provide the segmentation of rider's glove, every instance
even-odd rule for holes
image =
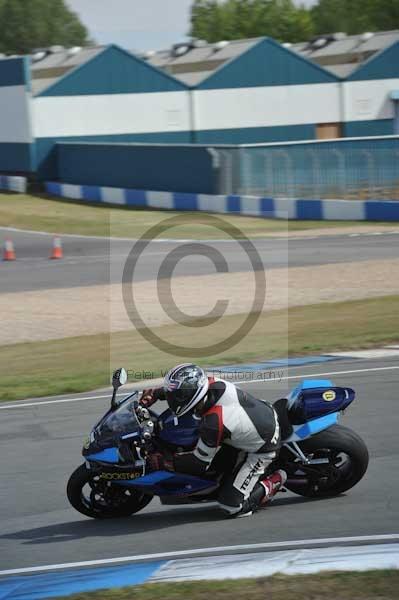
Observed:
[[[147,466],[150,471],[159,471],[161,470],[174,471],[173,456],[171,455],[167,457],[162,454],[157,452],[150,454],[147,458]]]
[[[157,400],[157,399],[154,395],[154,390],[152,389],[146,389],[148,390],[143,390],[141,397],[139,401],[142,406],[146,408],[147,408],[153,405]]]

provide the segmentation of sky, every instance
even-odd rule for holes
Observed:
[[[190,11],[192,0],[65,0],[71,9],[75,11],[89,30],[92,38],[99,44],[115,43],[131,50],[156,50],[170,47],[173,44],[185,40],[190,29]],[[313,4],[315,0],[302,0],[298,2],[308,5]]]
[[[167,48],[173,44],[184,40],[189,30],[190,9],[192,0],[67,0],[67,4],[77,13],[90,32],[95,41],[101,44],[116,43],[128,49],[146,50]]]

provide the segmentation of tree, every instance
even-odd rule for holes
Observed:
[[[54,45],[72,46],[77,45],[84,45],[88,43],[88,31],[80,21],[77,15],[66,6],[64,0],[0,0],[0,52],[14,54],[30,54],[34,49]]]
[[[374,32],[377,31],[399,28],[399,4],[398,0],[352,0],[349,2],[346,0],[319,0],[318,4],[311,9],[312,17],[316,33],[328,33],[342,31],[348,34],[355,34],[370,31]]]
[[[306,41],[314,35],[338,32],[353,34],[369,31],[378,31],[399,28],[399,0],[319,0],[317,4],[308,10],[305,6],[296,6],[292,0],[225,0],[221,1],[211,0],[195,0],[192,9],[192,26],[191,35],[212,42],[223,39],[227,40],[261,36],[270,36],[282,42]]]
[[[227,0],[220,2],[213,0],[195,0],[192,9],[191,23],[192,22],[191,36],[213,42],[223,39],[228,40],[261,36],[269,36],[287,42],[301,41],[311,36],[313,31],[313,27],[310,12],[302,7],[296,7],[292,0]]]
[[[192,14],[191,18],[192,24],[192,28],[191,35],[198,39],[203,39],[211,42],[223,39],[224,32],[228,30],[229,26],[228,20],[228,16],[223,6],[220,6],[216,0],[196,0],[192,8]]]

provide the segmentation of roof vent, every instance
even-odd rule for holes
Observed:
[[[312,48],[316,49],[320,49],[327,45],[328,41],[327,38],[321,37],[319,38],[317,38],[311,42],[311,44]]]
[[[144,60],[148,60],[155,56],[156,55],[156,51],[154,50],[150,50],[146,51],[141,54],[141,58]]]
[[[60,45],[53,45],[48,48],[48,51],[53,54],[55,53],[59,53],[64,51],[65,50],[64,46]]]
[[[67,55],[68,57],[72,57],[78,54],[82,49],[82,47],[78,46],[74,46],[76,47],[72,47],[67,50]]]
[[[347,36],[348,35],[344,32],[336,32],[332,34],[332,37],[334,41],[339,41],[345,39]]]
[[[214,53],[220,51],[229,45],[229,41],[223,40],[222,40],[213,44]]]
[[[208,46],[208,42],[206,40],[200,39],[193,39],[191,43],[193,47],[199,48]]]
[[[32,56],[32,61],[35,63],[43,60],[47,55],[49,53],[44,50],[39,50],[35,52],[34,52]]]
[[[173,46],[172,45],[172,50],[171,52],[172,56],[176,58],[181,57],[188,53],[193,47],[192,43],[180,43]]]
[[[371,39],[374,35],[374,33],[372,32],[366,32],[362,34],[361,33],[360,40],[363,42],[365,42]]]

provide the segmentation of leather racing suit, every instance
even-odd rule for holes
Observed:
[[[217,453],[223,444],[231,446],[239,451],[237,464],[233,471],[225,475],[219,493],[218,500],[220,508],[228,515],[234,516],[247,513],[257,506],[265,492],[259,482],[269,465],[276,457],[281,445],[280,429],[277,415],[270,403],[256,398],[227,381],[210,378],[207,395],[196,415],[201,417],[198,442],[193,450],[189,452],[178,453],[173,456],[173,467],[175,471],[199,476],[207,471]],[[165,399],[163,387],[151,390],[152,402]]]

